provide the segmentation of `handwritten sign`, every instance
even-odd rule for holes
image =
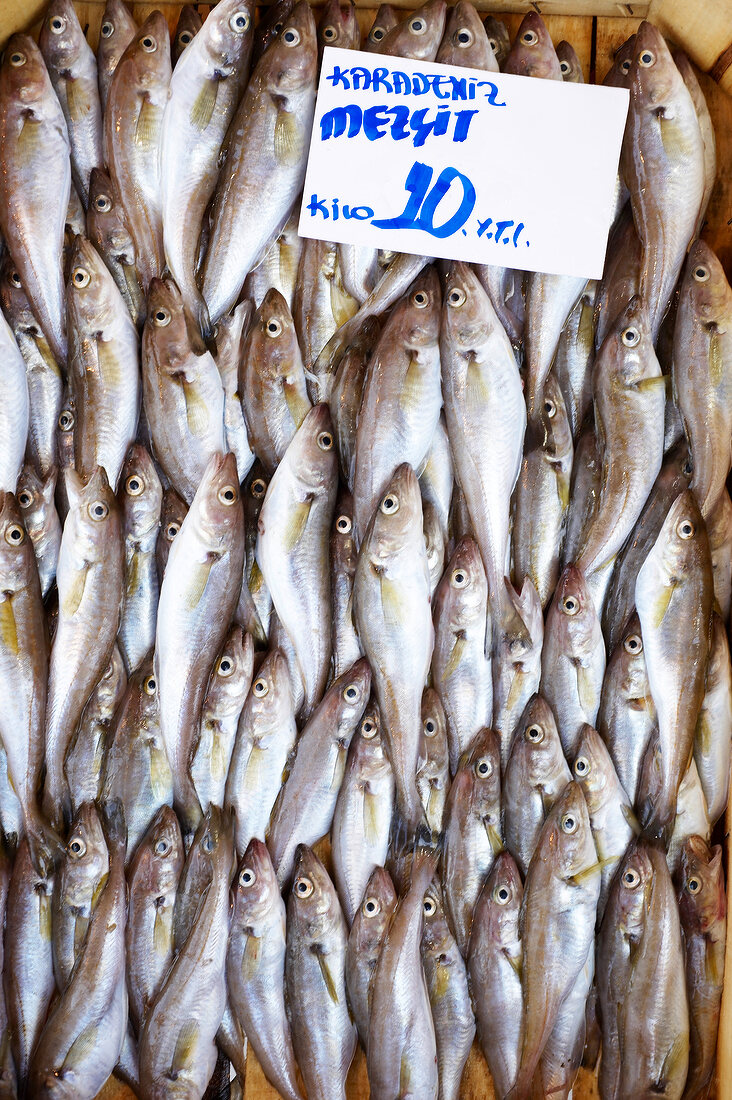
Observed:
[[[600,278],[613,211],[617,170],[629,99],[627,90],[522,77],[406,60],[327,47],[324,54],[299,226],[301,236],[417,254],[591,278]]]

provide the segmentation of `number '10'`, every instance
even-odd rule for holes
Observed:
[[[387,219],[373,219],[371,224],[379,228],[392,229],[408,228],[423,230],[438,238],[445,238],[456,232],[465,224],[475,205],[476,195],[474,186],[467,177],[452,167],[445,168],[430,188],[433,169],[425,164],[415,161],[407,177],[405,188],[411,194],[401,215]],[[456,180],[462,187],[462,199],[458,209],[443,225],[435,225],[434,221],[438,206]]]

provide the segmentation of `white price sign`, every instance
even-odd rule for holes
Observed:
[[[400,59],[327,47],[324,52],[299,227],[300,236],[410,253],[590,278],[601,277],[613,209],[617,170],[629,99],[627,90],[522,77]]]

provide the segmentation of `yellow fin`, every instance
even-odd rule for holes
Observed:
[[[15,656],[19,654],[19,645],[17,631],[17,625],[14,613],[12,599],[12,595],[7,595],[0,600],[0,641],[3,647]]]
[[[119,388],[122,380],[122,368],[118,357],[115,353],[115,344],[97,338],[96,343],[99,380],[103,389]]]
[[[74,957],[77,959],[81,951],[89,925],[89,918],[76,915],[74,926]]]
[[[197,607],[203,597],[214,561],[213,555],[208,555],[205,561],[197,562],[191,572],[190,581],[186,595],[186,608],[191,611]]]
[[[656,629],[660,627],[667,612],[676,586],[674,581],[662,587],[657,597],[653,607],[653,624]]]
[[[82,81],[67,76],[65,86],[67,103],[69,114],[72,121],[77,122],[83,121],[91,112],[91,102],[89,96],[85,94],[86,89]]]
[[[557,487],[557,493],[562,511],[566,511],[569,505],[570,495],[570,485],[571,481],[570,474],[562,471],[560,466],[557,471],[556,485]]]
[[[307,400],[301,394],[299,388],[292,383],[285,381],[283,385],[285,400],[289,412],[295,425],[299,428],[311,406]]]
[[[340,1003],[334,980],[329,968],[325,952],[316,947],[311,948],[316,956],[326,988],[331,999],[336,1004]]]
[[[692,152],[688,138],[684,128],[676,118],[666,118],[660,114],[659,119],[661,140],[665,152],[669,160],[678,165],[688,162]]]
[[[669,383],[669,376],[661,375],[655,375],[653,376],[641,379],[635,384],[635,390],[642,392],[651,392],[659,388],[668,389]]]
[[[169,1072],[173,1081],[180,1073],[191,1069],[198,1059],[196,1048],[198,1044],[199,1024],[194,1020],[188,1020],[182,1026],[178,1034]]]
[[[40,120],[28,115],[24,118],[23,125],[17,139],[17,161],[18,167],[24,167],[40,153],[42,148],[43,129]]]
[[[504,850],[504,846],[499,826],[486,824],[485,827],[487,836],[491,846],[492,852],[496,855],[500,853]]]
[[[597,687],[591,676],[590,670],[583,665],[579,663],[576,666],[576,674],[579,704],[586,715],[590,715],[596,711],[598,702],[597,693]]]
[[[213,115],[216,104],[219,81],[208,79],[203,85],[191,109],[190,120],[193,127],[202,132],[206,129]]]
[[[302,537],[307,526],[312,504],[312,499],[308,497],[295,505],[289,518],[284,532],[283,543],[285,550],[289,552],[293,550]]]
[[[172,949],[172,911],[166,907],[161,907],[156,909],[153,931],[153,947],[156,954],[166,957],[169,955]]]
[[[724,373],[724,358],[722,352],[722,346],[719,332],[715,330],[710,334],[709,349],[709,375],[711,383],[715,388],[719,387],[722,381]]]
[[[297,116],[293,113],[280,109],[277,114],[274,129],[274,151],[276,160],[282,165],[291,165],[297,163],[301,158],[303,147],[303,134]]]
[[[82,602],[84,594],[86,581],[89,569],[88,563],[84,563],[80,569],[74,571],[72,582],[65,596],[61,609],[64,616],[71,618],[77,613]]]
[[[45,891],[38,893],[39,903],[38,913],[39,927],[39,933],[42,939],[47,942],[51,942],[52,934],[52,924],[51,899],[47,893]]]
[[[630,806],[626,804],[621,804],[621,812],[625,820],[635,835],[637,837],[641,835],[641,829],[637,819],[633,811]]]
[[[260,937],[249,934],[247,937],[242,959],[242,975],[245,980],[250,980],[255,977],[259,969],[261,953],[261,946],[262,942]]]
[[[44,336],[39,334],[33,338],[39,354],[48,367],[57,377],[61,378],[61,372],[57,362]]]
[[[380,592],[383,615],[385,623],[390,626],[396,626],[406,621],[407,615],[404,606],[400,587],[382,573],[379,577]]]
[[[444,965],[438,961],[436,968],[434,985],[432,991],[433,998],[440,999],[444,997],[448,991],[450,979],[450,968]]]
[[[372,845],[375,844],[379,836],[378,820],[379,801],[375,794],[367,788],[364,793],[363,813],[364,825],[364,835],[367,842]]]
[[[341,744],[337,744],[337,753],[332,777],[330,786],[332,790],[338,791],[341,785],[345,770],[347,751],[346,747]]]
[[[156,800],[165,798],[171,787],[171,770],[165,752],[153,744],[150,754],[150,780],[152,792]]]
[[[331,308],[333,316],[337,326],[340,327],[355,314],[359,307],[358,302],[347,293],[338,279],[331,280],[330,292]]]
[[[224,779],[227,773],[227,764],[221,740],[217,732],[214,732],[212,737],[211,758],[211,773],[214,779],[220,781]]]
[[[142,99],[135,129],[134,141],[136,145],[149,150],[157,155],[157,148],[159,141],[162,119],[162,111],[150,101],[146,94]]]
[[[88,1025],[72,1042],[63,1062],[62,1070],[81,1066],[82,1063],[91,1056],[97,1047],[99,1024],[95,1022]]]
[[[473,410],[478,410],[485,402],[489,396],[488,374],[476,360],[472,359],[468,361],[465,386],[465,398],[467,407]]]
[[[666,1085],[672,1082],[678,1086],[680,1092],[686,1075],[686,1067],[688,1063],[689,1049],[689,1031],[687,1030],[676,1035],[666,1055],[654,1089],[660,1094],[666,1093]]]
[[[188,383],[184,378],[182,385],[186,406],[186,414],[188,426],[192,434],[200,436],[207,430],[210,419],[206,404],[195,384]]]
[[[466,646],[466,639],[462,631],[455,635],[455,641],[444,672],[444,679],[447,680],[452,676],[460,665],[463,657]]]
[[[135,302],[140,300],[142,296],[142,291],[140,285],[136,267],[133,265],[121,263],[121,267],[131,302]]]
[[[128,599],[132,597],[138,590],[140,583],[140,567],[139,562],[140,554],[140,550],[135,550],[132,554],[127,566],[127,573],[125,594]]]

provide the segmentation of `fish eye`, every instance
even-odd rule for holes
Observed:
[[[156,51],[157,47],[156,41],[151,35],[146,35],[141,41],[142,49],[146,52],[151,53]]]
[[[525,729],[525,739],[532,743],[537,744],[544,740],[544,730],[542,726],[536,723],[532,723]]]
[[[562,60],[560,63],[560,70],[563,75],[567,75],[571,71],[571,67],[568,61]]]
[[[166,837],[159,838],[154,847],[155,854],[162,856],[167,855],[171,849],[171,844]]]
[[[55,16],[50,20],[49,24],[51,32],[57,35],[62,33],[66,26],[66,19],[61,16]]]
[[[144,692],[149,696],[153,696],[156,694],[157,684],[155,676],[151,674],[144,679],[143,686]]]
[[[651,67],[655,62],[655,54],[650,50],[647,49],[642,51],[638,58],[639,64],[643,67]]]
[[[560,826],[563,832],[567,834],[572,834],[576,832],[578,827],[578,821],[574,814],[568,813],[561,818]]]
[[[451,586],[458,589],[466,587],[469,582],[468,573],[463,569],[459,568],[454,570],[451,576],[450,581]]]
[[[215,845],[214,840],[210,832],[206,832],[202,839],[201,846],[204,851],[208,853],[213,852]]]
[[[420,17],[416,17],[409,22],[409,29],[413,34],[421,36],[427,32],[427,24],[426,20]]]
[[[385,515],[393,515],[399,510],[399,502],[398,497],[394,494],[387,494],[383,499],[380,506],[380,511]]]
[[[576,759],[574,767],[575,774],[579,777],[586,777],[590,771],[590,763],[586,756],[581,756]]]
[[[73,413],[69,410],[63,410],[59,416],[58,425],[61,431],[66,432],[70,431],[74,427],[75,419]]]
[[[454,40],[455,44],[460,48],[467,48],[474,43],[474,36],[472,31],[468,28],[462,28],[455,33]]]
[[[250,888],[256,881],[256,874],[252,869],[247,867],[242,870],[239,876],[239,884],[245,888]]]
[[[190,31],[182,31],[178,37],[178,42],[183,45],[188,45],[192,41],[193,37]]]
[[[332,42],[337,38],[338,34],[337,29],[331,25],[327,25],[323,30],[322,35],[323,39],[327,42]]]
[[[479,778],[488,778],[493,772],[493,765],[489,758],[483,757],[476,762],[474,766],[474,773]]]
[[[693,537],[695,533],[695,526],[691,520],[683,519],[677,524],[676,531],[679,537],[683,540],[687,540]]]
[[[18,289],[22,288],[22,282],[18,272],[14,270],[9,274],[8,278],[11,285]]]
[[[365,917],[372,917],[377,915],[381,910],[381,904],[377,897],[368,897],[364,899],[362,906],[362,911]]]
[[[556,405],[550,398],[545,398],[543,405],[544,411],[546,415],[549,419],[553,419],[555,417],[557,409],[556,410]]]
[[[300,43],[300,33],[294,28],[290,28],[285,31],[282,37],[285,44],[289,47],[294,47]]]
[[[265,331],[269,337],[276,338],[282,333],[283,327],[280,321],[275,318],[271,318],[265,325]]]
[[[371,31],[368,38],[372,41],[377,42],[381,41],[384,37],[386,32],[381,26],[375,26]]]
[[[34,501],[34,495],[30,490],[24,489],[18,493],[18,502],[21,508],[25,509],[30,507]]]
[[[5,530],[5,539],[8,544],[12,546],[21,546],[25,539],[25,532],[22,526],[18,524],[9,524]]]
[[[109,514],[109,508],[105,501],[94,501],[88,507],[88,513],[91,518],[96,521],[104,520]]]
[[[625,58],[621,63],[620,67],[623,73],[626,74],[628,73],[631,67],[631,63],[630,59]]]
[[[234,670],[234,662],[229,656],[222,656],[217,665],[217,674],[225,678],[231,675]]]
[[[521,37],[521,40],[525,45],[532,46],[537,44],[539,40],[538,35],[534,30],[526,30]]]
[[[228,506],[237,502],[239,498],[238,487],[231,485],[227,485],[220,488],[217,495],[218,500],[223,504]]]
[[[504,906],[510,901],[511,893],[507,886],[503,885],[499,885],[494,889],[492,897],[494,901],[499,905]]]
[[[251,485],[251,492],[252,496],[258,499],[263,497],[266,494],[267,484],[262,478],[256,478]]]
[[[333,438],[332,433],[326,431],[319,434],[317,440],[318,447],[325,452],[329,452],[333,447]]]
[[[423,905],[423,911],[425,916],[430,917],[436,912],[436,904],[433,898],[428,896],[424,898]]]
[[[27,59],[25,54],[20,51],[16,51],[10,55],[10,63],[12,67],[21,67],[26,63]]]
[[[115,29],[114,25],[111,21],[107,20],[102,23],[100,33],[102,38],[109,38],[113,34]]]
[[[627,347],[636,347],[640,341],[640,333],[637,328],[630,326],[621,333],[622,343]]]
[[[170,311],[163,307],[158,307],[153,313],[152,317],[154,324],[158,327],[165,327],[171,323],[172,317]]]
[[[360,731],[363,738],[369,740],[375,736],[377,732],[377,722],[371,717],[365,717],[361,724]]]
[[[76,858],[80,858],[84,856],[87,850],[86,842],[80,837],[76,836],[71,839],[67,847],[69,854]]]
[[[709,280],[710,276],[710,269],[701,263],[694,268],[693,277],[697,282],[703,283]]]
[[[336,527],[339,533],[344,534],[350,533],[352,529],[352,522],[349,516],[345,515],[339,516],[336,522]]]
[[[263,677],[259,677],[252,686],[252,693],[258,698],[263,698],[269,693],[269,686],[267,682]]]
[[[294,886],[294,890],[297,896],[301,898],[308,898],[313,893],[314,887],[312,880],[306,876],[301,876],[296,879]]]
[[[103,213],[108,212],[112,207],[111,199],[105,194],[99,194],[95,200],[95,206],[97,210]]]
[[[574,616],[580,611],[580,604],[578,598],[568,594],[561,602],[560,606],[562,611],[569,616]]]
[[[175,521],[170,521],[167,525],[165,529],[165,535],[168,540],[171,541],[178,535],[180,529],[180,525]]]
[[[349,684],[343,691],[342,696],[345,701],[351,703],[355,702],[358,698],[360,693],[357,684]]]
[[[498,51],[498,44],[496,38],[489,38],[488,40],[491,51],[496,55]]]
[[[690,877],[687,882],[686,886],[689,893],[695,895],[699,893],[702,887],[702,884],[699,878],[695,877]]]
[[[125,483],[126,492],[133,497],[137,497],[143,493],[145,486],[144,479],[139,475],[134,474],[129,476]]]
[[[637,871],[630,868],[623,873],[623,883],[631,889],[635,889],[640,884],[640,876]]]
[[[455,287],[448,293],[447,298],[448,304],[456,308],[458,308],[464,304],[467,296],[464,290],[459,287]]]
[[[422,291],[416,291],[412,297],[412,304],[418,308],[423,309],[427,307],[429,303],[429,298],[426,292]]]
[[[435,721],[431,718],[424,720],[423,727],[426,737],[431,737],[435,734],[437,727]]]
[[[643,643],[640,635],[634,633],[625,638],[624,643],[623,643],[625,651],[632,655],[637,655],[643,651]]]
[[[85,267],[77,266],[72,272],[72,281],[74,285],[79,288],[83,288],[90,284],[91,278],[90,272]]]
[[[229,21],[230,28],[237,33],[243,33],[248,30],[251,22],[250,15],[244,11],[238,11],[232,15]]]

